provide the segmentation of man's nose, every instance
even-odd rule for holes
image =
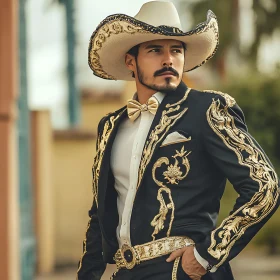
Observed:
[[[165,53],[164,56],[162,63],[163,66],[166,67],[171,67],[173,64],[173,62],[171,54],[168,52],[169,53]]]

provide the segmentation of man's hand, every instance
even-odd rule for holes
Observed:
[[[194,255],[194,248],[193,246],[189,246],[175,251],[170,254],[166,261],[170,262],[174,260],[178,257],[182,256],[182,267],[185,273],[193,280],[200,280],[202,276],[206,274],[206,270],[204,268],[196,259]]]

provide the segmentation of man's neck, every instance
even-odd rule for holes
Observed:
[[[142,104],[146,103],[151,96],[157,92],[157,90],[150,89],[140,83],[136,83],[137,94],[138,102]]]

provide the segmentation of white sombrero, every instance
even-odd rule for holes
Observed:
[[[162,39],[172,39],[181,41],[185,43],[187,47],[185,61],[184,71],[190,71],[202,65],[210,59],[215,53],[217,49],[219,40],[217,17],[210,9],[207,14],[207,20],[199,24],[193,29],[187,32],[182,31],[180,20],[175,6],[170,2],[153,1],[147,3],[142,6],[139,12],[134,18],[123,14],[116,14],[106,17],[99,25],[93,33],[90,40],[88,59],[89,65],[95,75],[104,79],[115,80],[133,80],[131,73],[127,68],[125,64],[125,54],[134,46],[147,41]]]

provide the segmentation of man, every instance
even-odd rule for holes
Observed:
[[[107,263],[117,263],[118,270],[112,278],[125,280],[158,279],[228,280],[234,279],[228,262],[240,252],[276,210],[279,204],[279,188],[277,176],[269,160],[259,145],[248,133],[243,114],[233,98],[225,93],[209,91],[198,91],[188,88],[182,81],[182,74],[204,64],[216,51],[218,43],[218,27],[215,15],[209,11],[205,22],[188,32],[182,32],[177,12],[172,3],[155,1],[144,4],[135,18],[120,14],[110,16],[100,23],[91,38],[89,49],[89,64],[94,74],[104,79],[135,80],[137,92],[127,105],[103,118],[98,125],[97,149],[93,167],[93,204],[89,214],[90,218],[84,242],[84,249],[77,274],[78,280],[100,279]],[[220,225],[216,225],[220,201],[225,187],[227,177],[239,195],[231,214]]]

